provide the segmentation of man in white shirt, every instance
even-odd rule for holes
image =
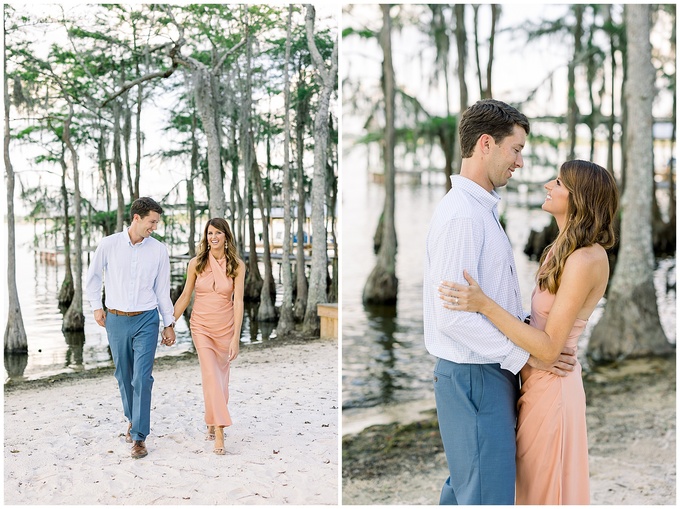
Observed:
[[[424,332],[426,349],[437,358],[434,374],[434,385],[439,424],[450,473],[442,489],[440,505],[515,504],[515,442],[516,408],[519,387],[518,372],[527,362],[543,369],[529,353],[512,343],[481,314],[451,311],[444,308],[436,287],[444,280],[465,284],[464,269],[479,283],[485,293],[520,320],[524,319],[518,279],[511,245],[499,221],[497,205],[501,198],[493,189],[506,185],[515,170],[523,166],[522,151],[530,128],[528,119],[516,109],[502,102],[490,99],[477,102],[463,113],[459,127],[462,161],[460,174],[451,178],[452,188],[440,202],[432,218],[427,238],[424,266]],[[573,361],[562,355],[559,361],[561,368],[568,370]]]
[[[129,422],[125,441],[133,443],[131,456],[136,459],[147,456],[145,440],[150,430],[150,416],[151,394],[153,382],[152,371],[157,343],[159,326],[159,310],[164,324],[162,343],[171,347],[175,342],[173,307],[170,297],[170,268],[167,247],[150,235],[158,226],[163,209],[152,198],[143,197],[134,201],[131,207],[131,225],[123,231],[104,238],[97,249],[88,270],[85,289],[97,323],[106,328],[109,343],[115,365],[115,376],[118,382],[125,415]],[[105,279],[106,311],[102,307],[102,275]]]

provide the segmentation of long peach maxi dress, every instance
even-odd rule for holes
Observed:
[[[233,338],[234,321],[233,300],[234,281],[226,275],[226,259],[217,260],[209,253],[209,263],[197,277],[195,285],[195,297],[190,322],[191,333],[198,355],[201,368],[202,384],[205,406],[205,421],[208,426],[230,426],[232,422],[228,409],[230,364],[229,357],[229,346]]]
[[[521,371],[522,383],[518,405],[517,445],[516,504],[520,505],[580,505],[589,504],[589,483],[588,450],[586,427],[586,400],[581,375],[581,365],[577,363],[576,368],[567,377],[559,377],[548,372],[525,366]],[[531,326],[544,330],[550,310],[556,296],[536,287],[532,295],[531,306]],[[588,321],[577,318],[566,342],[566,346],[576,348],[578,340]]]

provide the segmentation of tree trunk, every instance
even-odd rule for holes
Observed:
[[[667,173],[669,192],[669,200],[668,209],[669,221],[672,225],[673,230],[675,231],[676,217],[676,195],[674,170],[672,161],[668,161],[667,164],[668,175]],[[676,137],[676,131],[677,113],[676,109],[677,105],[677,94],[673,93],[672,122],[671,153],[675,155]],[[675,84],[673,87],[675,93]]]
[[[194,82],[194,90],[197,108],[200,116],[208,147],[207,151],[210,193],[209,202],[210,218],[224,218],[226,213],[225,206],[226,202],[222,174],[219,136],[217,130],[215,112],[213,108],[213,94],[211,75],[207,67],[199,62],[191,59],[193,65],[192,74]]]
[[[652,231],[653,169],[652,105],[654,97],[654,71],[651,61],[650,26],[650,10],[648,5],[625,4],[624,9],[628,47],[628,72],[625,97],[633,129],[627,129],[627,139],[628,162],[625,169],[627,183],[622,202],[621,236],[617,262],[612,280],[604,313],[592,332],[588,347],[588,356],[595,362],[614,361],[629,357],[669,353],[671,349],[660,322],[653,279],[654,257],[652,246]]]
[[[489,39],[489,55],[487,63],[486,76],[486,88],[481,98],[493,98],[492,85],[492,74],[494,55],[494,51],[496,27],[501,15],[501,6],[496,4],[491,4],[492,20],[491,29]]]
[[[584,7],[581,5],[574,5],[573,8],[576,19],[574,31],[574,54],[568,66],[568,102],[567,125],[567,132],[569,143],[569,151],[567,159],[572,161],[575,157],[576,129],[579,116],[578,106],[576,101],[575,70],[577,61],[580,57],[582,47],[581,40],[583,32],[583,17]]]
[[[196,115],[192,115],[191,138],[191,163],[190,176],[187,182],[187,210],[189,222],[189,229],[188,248],[189,256],[193,258],[196,254],[196,210],[194,186],[194,179],[198,177],[199,171],[199,150],[197,136],[196,138],[197,124]]]
[[[288,335],[294,330],[295,324],[293,312],[293,287],[290,257],[291,253],[291,225],[292,221],[291,192],[290,147],[290,121],[289,117],[290,101],[290,88],[289,71],[291,47],[291,33],[292,5],[289,5],[287,24],[286,46],[284,64],[284,153],[283,172],[284,230],[282,238],[282,280],[283,292],[281,309],[277,329],[277,336],[282,337]]]
[[[226,202],[222,172],[220,139],[217,125],[218,112],[215,106],[215,92],[213,78],[220,69],[228,56],[242,46],[249,38],[248,34],[241,42],[233,46],[219,58],[216,58],[212,69],[193,57],[184,57],[177,51],[171,51],[174,65],[181,64],[191,70],[196,105],[200,116],[208,147],[207,155],[209,180],[209,208],[211,218],[224,218],[226,214]],[[183,34],[183,26],[175,21],[176,28]],[[171,10],[168,8],[166,12],[174,20]],[[179,49],[181,44],[175,47]],[[182,45],[184,41],[182,36]]]
[[[297,162],[296,169],[298,202],[297,203],[297,235],[296,258],[296,299],[294,307],[294,314],[296,322],[300,322],[304,320],[308,295],[308,284],[306,274],[305,247],[306,197],[304,185],[304,167],[303,163],[304,149],[304,132],[309,111],[309,94],[306,90],[304,94],[297,93],[298,101],[296,109],[296,130]],[[303,80],[301,76],[297,83],[303,84]]]
[[[333,257],[331,261],[332,271],[330,284],[328,289],[327,298],[328,302],[338,302],[338,289],[339,285],[338,262],[338,249],[335,212],[337,203],[338,191],[338,181],[336,177],[337,159],[337,155],[333,149],[333,144],[329,144],[328,150],[330,163],[327,167],[327,175],[326,180],[328,184],[327,195],[326,199],[328,204],[327,211],[328,223],[327,228],[330,228],[331,236],[331,243],[333,250]],[[334,134],[333,138],[337,138],[337,132],[333,125],[333,117],[331,113],[329,117],[329,131]]]
[[[111,211],[111,195],[109,181],[107,162],[106,147],[107,142],[104,125],[100,124],[100,134],[97,145],[99,175],[103,184],[106,202],[106,210]],[[107,235],[112,232],[105,231]]]
[[[138,92],[137,99],[137,106],[135,122],[136,122],[135,126],[136,152],[134,186],[133,191],[134,193],[132,199],[134,201],[140,197],[139,183],[140,179],[141,161],[142,147],[141,118],[143,94],[143,89],[144,87],[141,83],[137,88]]]
[[[483,84],[480,58],[479,54],[478,13],[480,4],[473,4],[474,14],[474,41],[476,65],[480,98],[485,99],[493,98],[492,91],[492,73],[496,26],[500,17],[501,7],[496,4],[491,4],[491,26],[488,44],[489,46],[489,54],[485,71],[486,87]]]
[[[123,143],[125,158],[125,164],[126,176],[128,184],[128,195],[131,203],[135,200],[134,193],[134,183],[131,166],[130,155],[130,148],[132,132],[132,113],[130,107],[128,106],[127,99],[128,94],[127,93],[122,96],[125,98],[123,113]]]
[[[609,39],[609,46],[610,52],[609,56],[610,64],[610,114],[608,122],[607,162],[607,170],[614,176],[614,165],[613,161],[614,151],[614,134],[616,98],[615,94],[616,90],[616,71],[617,67],[616,60],[616,52],[615,35],[610,32]],[[607,4],[604,8],[605,23],[612,23],[612,18],[611,14],[612,6]]]
[[[479,90],[480,98],[485,98],[485,88],[483,85],[482,78],[481,65],[479,53],[479,30],[478,15],[480,4],[472,4],[474,16],[473,14],[474,39],[475,61],[477,72],[477,78]]]
[[[464,112],[468,106],[468,92],[465,77],[465,69],[467,65],[467,38],[465,26],[465,4],[457,4],[454,6],[456,21],[456,25],[455,30],[458,60],[457,72],[459,84],[460,113]],[[452,153],[452,173],[459,174],[462,160],[459,144],[454,142]],[[451,184],[450,177],[445,180],[445,188],[447,192],[451,189]]]
[[[263,261],[265,273],[263,283],[260,292],[260,303],[257,316],[258,322],[276,322],[277,318],[275,304],[275,288],[272,269],[271,258],[271,251],[269,239],[269,227],[270,223],[266,200],[261,178],[259,166],[256,159],[254,146],[252,149],[253,157],[252,168],[253,176],[257,192],[262,221]]]
[[[16,279],[16,250],[14,204],[14,189],[15,185],[14,172],[10,157],[10,102],[6,64],[6,57],[3,61],[4,71],[3,78],[4,100],[4,135],[3,139],[5,168],[7,177],[7,217],[8,239],[8,257],[7,261],[8,269],[8,319],[4,339],[4,353],[27,353],[27,338],[24,326],[18,294]],[[6,56],[6,29],[3,33],[4,43],[3,49]],[[5,6],[5,10],[9,7]]]
[[[621,119],[620,124],[621,132],[619,145],[621,154],[621,168],[627,168],[628,164],[628,149],[627,145],[628,133],[628,100],[621,100]],[[621,97],[625,99],[628,76],[628,60],[625,37],[623,37],[622,48],[622,61],[623,83],[621,89]],[[622,193],[625,193],[627,178],[627,172],[622,170],[620,184],[619,188]]]
[[[271,161],[271,141],[272,129],[266,129],[266,175],[263,180],[259,171],[256,173],[258,188],[264,208],[263,215],[263,230],[266,234],[262,236],[266,248],[263,262],[265,269],[265,279],[269,279],[266,284],[269,288],[272,301],[276,301],[276,288],[273,273],[271,254],[271,242],[270,229],[272,225],[271,215],[272,207],[272,197],[273,193],[271,171],[272,166]],[[271,113],[267,113],[267,123],[271,126]],[[254,145],[251,150],[255,153]],[[266,276],[269,271],[270,277]],[[264,185],[268,184],[268,188]]]
[[[64,123],[63,140],[70,152],[72,161],[74,184],[74,203],[75,225],[74,243],[75,245],[75,273],[74,296],[70,306],[64,316],[62,328],[63,331],[83,331],[85,323],[82,304],[82,274],[83,270],[82,261],[82,232],[81,209],[81,197],[79,183],[78,156],[70,137],[70,126],[73,115],[73,105],[69,101],[69,113]]]
[[[446,122],[441,125],[438,132],[438,135],[441,146],[445,156],[445,167],[444,171],[445,175],[445,188],[447,192],[451,187],[451,177],[454,172],[460,173],[460,165],[454,169],[454,160],[456,153],[455,147],[457,143],[457,120],[453,117],[448,117]]]
[[[60,307],[66,307],[72,302],[74,294],[74,289],[73,276],[71,264],[70,247],[70,219],[68,209],[68,194],[66,184],[67,167],[63,151],[63,147],[60,159],[60,163],[62,168],[62,181],[61,189],[64,211],[64,247],[65,269],[65,276],[58,295],[58,303]]]
[[[123,230],[125,203],[123,192],[123,174],[121,150],[121,131],[120,127],[121,109],[121,105],[119,100],[113,101],[114,119],[113,152],[113,160],[116,179],[117,213],[116,232],[120,232]]]
[[[243,200],[240,189],[239,172],[239,161],[237,144],[236,139],[236,128],[237,122],[234,117],[231,122],[230,131],[229,144],[231,157],[230,162],[232,169],[232,177],[230,189],[230,195],[231,209],[234,213],[233,222],[234,234],[237,240],[238,249],[243,257],[245,250],[245,210]]]
[[[331,69],[327,69],[316,45],[314,34],[315,8],[308,4],[306,14],[306,30],[308,46],[316,69],[322,85],[314,122],[314,173],[311,196],[312,204],[312,262],[309,286],[308,299],[303,327],[304,334],[315,335],[320,332],[320,323],[317,311],[318,304],[326,302],[327,272],[328,268],[327,251],[327,239],[324,214],[325,210],[326,171],[328,134],[328,121],[330,97],[336,86],[338,64],[337,59],[338,43],[333,44]]]
[[[247,172],[247,193],[246,198],[248,213],[249,247],[248,262],[248,268],[244,288],[244,300],[252,302],[258,302],[260,298],[260,294],[263,283],[258,264],[258,257],[256,249],[256,237],[254,225],[253,179],[252,172]],[[249,156],[245,159],[251,159]]]
[[[241,118],[241,150],[243,155],[244,171],[246,182],[246,204],[248,215],[249,245],[248,270],[246,277],[244,291],[244,300],[258,303],[263,283],[258,264],[258,257],[256,249],[256,237],[254,225],[253,173],[252,166],[255,155],[251,149],[254,145],[250,126],[251,122],[252,94],[252,77],[251,73],[252,41],[249,33],[246,38],[245,85],[245,89],[242,94]]]
[[[468,107],[468,92],[465,77],[465,70],[467,63],[467,38],[465,26],[465,4],[455,4],[454,8],[455,10],[456,23],[455,30],[457,48],[458,60],[457,73],[459,82],[460,102],[460,111],[463,112]]]
[[[434,4],[428,4],[432,14],[432,19],[430,28],[436,52],[435,63],[435,76],[443,78],[445,87],[445,92],[446,116],[451,116],[450,99],[449,70],[449,57],[450,43],[449,32],[451,23],[446,17],[447,10],[452,12],[452,6],[448,5]]]
[[[386,122],[385,129],[384,157],[385,165],[385,202],[383,216],[383,238],[375,267],[369,276],[363,290],[363,304],[395,305],[397,300],[398,282],[396,275],[396,232],[394,220],[395,206],[395,174],[394,155],[395,133],[394,123],[395,97],[394,72],[392,61],[391,46],[391,29],[390,6],[382,3],[383,23],[380,38],[384,58],[383,65]]]
[[[595,31],[592,27],[588,32],[588,37],[586,49],[586,53],[588,57],[585,64],[586,70],[586,79],[588,86],[588,94],[590,106],[590,113],[584,120],[590,132],[590,148],[588,160],[595,161],[596,127],[600,124],[601,110],[601,98],[598,105],[595,99],[595,95],[593,92],[593,87],[597,80],[597,74],[602,64],[592,57],[596,49],[594,38]],[[601,87],[603,92],[604,86]]]
[[[143,97],[144,87],[143,83],[139,83],[137,87],[135,124],[135,141],[136,145],[135,164],[135,172],[134,179],[131,179],[130,184],[132,188],[131,203],[140,197],[139,190],[139,186],[141,163],[141,156],[142,150],[141,145],[142,141],[141,124],[141,117]],[[133,23],[133,41],[135,69],[137,76],[141,76],[140,63],[140,54],[137,41],[138,42],[137,25]],[[145,46],[143,54],[144,58],[148,61],[149,55],[148,50],[148,46]]]

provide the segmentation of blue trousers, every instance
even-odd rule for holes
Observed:
[[[132,424],[131,434],[132,440],[145,440],[150,431],[150,417],[151,395],[153,383],[152,371],[158,338],[159,326],[159,318],[158,311],[154,309],[133,317],[121,316],[107,313],[106,322],[106,327],[108,339],[115,365],[115,376],[118,382],[125,416]]]
[[[434,372],[434,388],[439,426],[450,474],[441,491],[440,505],[513,505],[515,501],[516,405],[519,394],[518,377],[507,370],[501,369],[499,364],[459,364],[438,358]]]

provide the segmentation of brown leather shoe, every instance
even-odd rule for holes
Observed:
[[[125,435],[125,441],[128,443],[132,443],[131,433],[132,423],[131,424],[130,422]]]
[[[137,459],[145,457],[148,453],[144,441],[135,440],[132,448],[131,455],[132,458]]]

